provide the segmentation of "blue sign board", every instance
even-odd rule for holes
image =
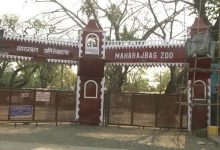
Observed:
[[[32,114],[33,109],[31,105],[16,105],[18,106],[12,105],[10,108],[10,116],[13,117],[20,117],[31,116]]]

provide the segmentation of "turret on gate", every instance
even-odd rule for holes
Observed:
[[[209,34],[208,26],[201,17],[195,19],[193,25],[189,29],[189,38],[186,44],[187,53],[189,66],[188,95],[188,130],[193,130],[197,129],[206,128],[210,123],[211,118],[210,117],[211,108],[210,107],[211,99],[210,101],[211,93],[210,80],[211,72],[210,72],[212,60],[214,54],[214,50],[215,44],[212,40]]]
[[[78,67],[77,86],[76,120],[81,123],[92,124],[98,124],[102,122],[103,118],[103,114],[102,109],[103,111],[104,88],[104,69],[105,47],[105,34],[102,29],[97,23],[94,19],[88,21],[88,24],[84,29],[80,31],[79,44],[79,63]]]

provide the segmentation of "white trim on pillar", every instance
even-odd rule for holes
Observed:
[[[188,96],[188,131],[191,131],[192,117],[192,107],[191,106],[192,102],[191,97],[192,99],[191,90],[192,90],[191,85],[191,80],[188,80],[188,90],[187,88],[188,92],[187,90]]]
[[[76,96],[76,110],[75,114],[76,112],[75,119],[76,120],[80,119],[79,118],[79,108],[80,100],[79,102],[80,94],[80,85],[81,81],[80,76],[77,76],[77,83]]]
[[[208,110],[207,118],[208,117],[207,123],[209,127],[211,124],[211,79],[209,78],[207,82],[208,82],[207,87],[207,98],[208,108],[207,107]]]
[[[104,101],[104,87],[105,79],[103,76],[101,83],[101,94],[100,98],[101,100],[101,104],[100,113],[101,111],[100,118],[100,123],[103,123],[103,115]]]
[[[82,36],[83,32],[84,31],[79,31],[79,43],[78,41],[79,54],[78,54],[80,59],[81,56],[82,58],[82,53],[83,53],[82,49],[83,45],[83,40],[82,42],[83,38]]]
[[[102,53],[102,59],[105,59],[105,49],[106,45],[105,47],[106,41],[106,33],[104,32],[102,32],[103,37],[102,42],[103,42],[102,49],[101,55]]]

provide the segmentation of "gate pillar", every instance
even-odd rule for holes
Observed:
[[[95,20],[89,20],[88,24],[84,29],[80,31],[79,44],[79,61],[77,79],[77,96],[76,101],[77,99],[76,108],[76,119],[79,123],[86,124],[97,124],[102,123],[103,119],[103,112],[104,90],[104,72],[105,44],[104,39],[105,41],[105,34],[102,29]]]
[[[189,29],[190,33],[189,37],[190,37],[192,51],[186,51],[190,54],[190,58],[187,60],[189,64],[189,69],[188,92],[188,131],[192,130],[206,128],[210,123],[210,105],[209,107],[210,101],[211,92],[210,89],[210,75],[211,75],[208,71],[204,71],[205,70],[209,70],[211,67],[212,59],[206,56],[206,52],[209,52],[211,54],[209,48],[208,51],[202,51],[201,46],[203,44],[200,44],[200,47],[195,47],[199,45],[199,39],[193,39],[196,35],[198,33],[207,33],[208,31],[208,27],[200,16],[199,18],[196,18],[193,24]]]

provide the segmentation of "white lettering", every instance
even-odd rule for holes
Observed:
[[[34,47],[29,47],[17,46],[17,49],[16,50],[20,52],[27,52],[34,53],[38,53],[38,48]]]
[[[118,52],[117,54],[117,51],[114,55],[115,59],[158,59],[158,57],[160,57],[159,59],[173,59],[174,57],[174,53],[172,52],[159,52],[161,53],[153,52]],[[47,52],[45,53],[60,54],[64,54],[62,53],[66,50],[58,50],[54,52],[54,49],[49,48],[45,50]],[[160,55],[160,56],[157,55],[161,54]]]
[[[148,57],[148,52],[145,52],[144,54],[144,58],[147,59]]]
[[[161,52],[161,59],[172,59],[174,55],[173,52]]]
[[[157,52],[153,52],[153,59],[156,59],[157,57]]]
[[[124,55],[124,59],[127,59],[128,57],[128,53],[125,53]]]
[[[136,53],[134,51],[132,54],[132,59],[135,59]]]
[[[149,58],[152,58],[152,53],[149,53]]]
[[[120,58],[120,54],[119,53],[115,53],[115,59],[119,59]]]
[[[139,59],[139,53],[136,54],[136,59]]]
[[[69,55],[69,50],[63,50],[52,48],[45,48],[44,51],[45,54],[49,54],[62,55]]]
[[[128,53],[128,59],[131,59],[131,53]]]
[[[123,59],[124,57],[123,58],[123,53],[121,53],[121,57],[119,58]]]

